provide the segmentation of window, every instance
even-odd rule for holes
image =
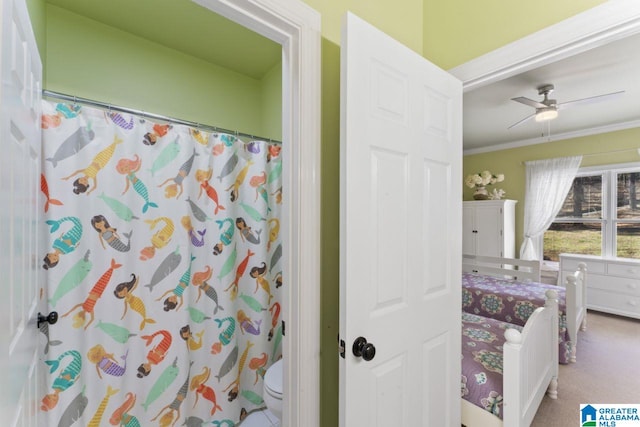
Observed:
[[[616,230],[614,230],[616,238],[615,244],[616,252],[616,256],[628,258],[640,258],[640,204],[638,199],[640,196],[640,171],[632,172],[618,173],[616,183],[615,216],[614,221]]]
[[[584,168],[579,171],[561,209],[553,223],[544,235],[543,248],[543,256],[545,260],[558,261],[560,253],[576,253],[607,257],[640,258],[640,165],[617,165],[609,167]]]

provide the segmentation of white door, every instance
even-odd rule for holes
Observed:
[[[352,14],[348,14],[344,23],[341,47],[341,74],[340,301],[340,337],[345,343],[345,357],[340,359],[340,427],[375,427],[460,426],[461,241],[462,179],[461,175],[462,89],[461,82]],[[353,342],[363,336],[375,349],[375,357],[369,362],[353,354]],[[371,356],[373,348],[364,346],[364,356]]]
[[[41,253],[38,238],[39,218],[42,207],[40,199],[40,109],[42,68],[24,0],[0,0],[2,11],[0,74],[2,85],[0,89],[0,267],[2,296],[0,306],[0,371],[4,377],[0,387],[0,418],[3,426],[44,426],[44,420],[37,420],[42,377],[39,371],[38,341],[44,338],[35,325],[38,309],[41,271],[40,264]]]

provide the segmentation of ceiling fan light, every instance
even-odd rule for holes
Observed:
[[[536,123],[537,122],[542,122],[552,120],[558,117],[558,113],[557,109],[553,108],[542,108],[538,110],[535,116]]]

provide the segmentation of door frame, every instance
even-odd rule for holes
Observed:
[[[283,205],[282,217],[284,278],[289,286],[284,286],[284,300],[281,317],[286,323],[286,334],[283,340],[284,380],[283,425],[315,427],[319,425],[320,378],[319,373],[320,339],[320,134],[320,87],[321,51],[320,14],[300,0],[191,0],[198,4],[282,45],[283,135]]]

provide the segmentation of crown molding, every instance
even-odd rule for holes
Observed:
[[[537,144],[588,136],[612,132],[640,127],[640,120],[634,120],[632,121],[624,122],[611,125],[590,128],[572,132],[559,133],[559,134],[516,141],[484,147],[477,148],[473,149],[463,150],[463,156],[499,151],[507,149],[518,148]]]

